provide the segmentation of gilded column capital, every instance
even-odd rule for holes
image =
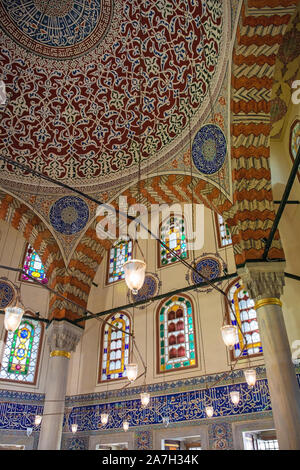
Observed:
[[[78,344],[83,333],[83,329],[66,321],[52,321],[46,331],[47,336],[47,340],[50,347],[50,357],[56,357],[58,356],[63,357],[70,358],[70,353],[75,351],[77,344]]]
[[[255,301],[257,308],[267,304],[274,304],[281,305],[280,297],[283,293],[283,288],[285,284],[284,274],[285,262],[259,262],[257,263],[248,263],[243,267],[238,269],[238,273],[253,300]]]

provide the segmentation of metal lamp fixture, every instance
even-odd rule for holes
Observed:
[[[237,327],[234,325],[223,325],[221,329],[222,337],[225,344],[229,349],[233,349],[234,345],[238,342],[237,331]]]
[[[18,295],[15,306],[9,306],[5,308],[4,325],[7,331],[9,331],[13,332],[17,330],[20,324],[25,311],[25,309]]]
[[[125,276],[125,280],[128,287],[135,296],[138,292],[142,287],[144,283],[145,277],[146,263],[141,260],[133,259],[135,260],[130,260],[124,263],[123,267]]]

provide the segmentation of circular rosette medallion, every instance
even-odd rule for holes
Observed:
[[[226,267],[226,265],[222,259],[218,254],[210,253],[205,253],[202,257],[197,259],[195,262],[195,268],[199,274],[191,270],[187,273],[186,278],[190,285],[197,284],[206,284],[206,285],[201,288],[200,286],[195,290],[202,292],[209,292],[214,288],[207,284],[207,279],[208,280],[211,281],[221,277]],[[220,282],[216,283],[220,285]],[[203,276],[202,278],[201,273]]]
[[[85,226],[88,221],[89,217],[89,209],[86,203],[81,199],[76,197],[70,196],[65,196],[55,202],[52,206],[50,210],[50,221],[55,230],[60,233],[67,235],[71,235],[76,233],[82,230]]]
[[[201,128],[196,135],[193,142],[192,151],[192,156],[194,164],[199,171],[200,172],[206,175],[211,175],[219,171],[224,164],[227,152],[227,145],[225,136],[222,130],[217,125],[210,124]]]
[[[2,280],[0,280],[0,308],[3,309],[10,305],[15,297],[15,293],[14,290],[11,285],[6,282]]]
[[[6,0],[0,4],[1,24],[8,34],[18,43],[25,48],[45,57],[59,59],[73,58],[81,55],[94,48],[105,36],[111,21],[113,6],[113,0]]]

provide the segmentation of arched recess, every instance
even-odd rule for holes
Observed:
[[[45,225],[43,221],[24,203],[0,190],[0,219],[5,221],[20,233],[31,246],[38,252],[47,273],[48,282],[48,286],[52,289],[60,290],[59,280],[65,276],[65,266],[60,249],[55,239],[50,231]],[[48,315],[51,316],[51,310]],[[13,266],[18,268],[21,266]]]
[[[275,216],[271,183],[271,175],[269,163],[270,153],[271,111],[271,94],[276,58],[286,30],[291,18],[295,12],[297,0],[244,0],[233,52],[232,65],[231,133],[232,137],[232,150],[233,206],[231,212],[224,211],[223,216],[231,229],[236,262],[237,266],[242,266],[249,260],[261,260],[265,247],[262,238],[268,238]],[[282,248],[278,231],[277,232],[268,255],[268,259],[284,259],[284,253]]]

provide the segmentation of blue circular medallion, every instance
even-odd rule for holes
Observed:
[[[199,273],[203,273],[203,275],[207,279],[212,280],[217,278],[220,277],[221,273],[221,268],[220,264],[216,259],[207,257],[201,260],[196,264],[196,268]],[[194,272],[192,274],[192,279],[195,285],[196,284],[206,282],[201,275],[199,275]]]
[[[0,283],[0,308],[4,309],[6,307],[11,303],[15,296],[15,293],[13,288],[6,282],[1,280]]]
[[[142,301],[150,300],[152,297],[156,295],[159,289],[159,282],[154,275],[150,274],[146,274],[144,283],[141,289],[139,290],[137,295],[132,294],[132,298],[133,298],[135,302]]]
[[[225,136],[221,129],[217,126],[212,124],[208,124],[201,128],[196,135],[192,147],[192,156],[194,164],[199,171],[200,172],[206,175],[211,175],[219,171],[222,167],[225,161],[227,150],[227,145]]]
[[[77,197],[71,196],[65,196],[55,202],[52,206],[50,210],[50,221],[55,230],[62,234],[69,235],[74,234],[82,230],[85,226],[88,221],[89,217],[89,209],[86,203],[81,199]]]

